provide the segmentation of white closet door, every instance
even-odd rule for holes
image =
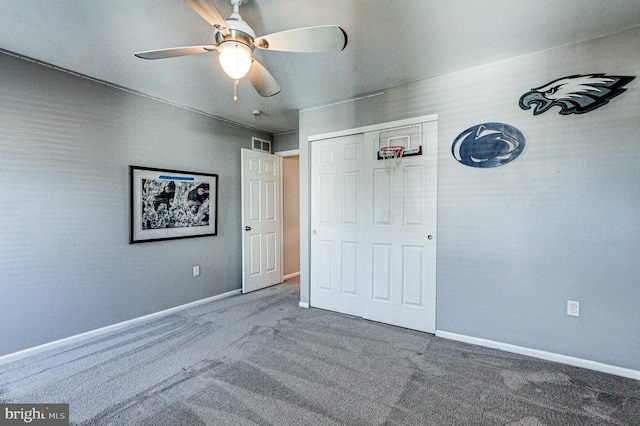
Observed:
[[[311,284],[310,301],[312,306],[358,316],[362,316],[362,271],[360,267],[366,255],[362,242],[363,219],[363,206],[362,201],[364,186],[362,169],[363,165],[363,134],[318,141],[311,143],[311,233]]]
[[[370,224],[364,242],[370,249],[371,256],[364,258],[364,277],[368,291],[364,299],[363,316],[368,319],[427,332],[435,333],[436,284],[437,164],[436,140],[437,136],[437,122],[423,123],[422,155],[403,157],[394,171],[386,170],[383,161],[377,159],[376,132],[365,134],[367,180],[369,184],[365,222]]]
[[[402,158],[394,170],[387,170],[383,161],[378,159],[377,132],[311,142],[311,283],[310,302],[311,306],[359,316],[376,321],[432,333],[436,331],[436,273],[437,177],[437,122],[422,123],[422,154]]]

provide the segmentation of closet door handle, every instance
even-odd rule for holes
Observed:
[[[247,231],[251,231],[252,228],[249,226],[245,226],[244,230]]]

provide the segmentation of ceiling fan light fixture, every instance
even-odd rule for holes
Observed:
[[[243,78],[248,72],[252,63],[252,51],[250,47],[238,41],[225,41],[219,45],[218,49],[219,53],[219,61],[226,74],[233,79],[237,80]]]

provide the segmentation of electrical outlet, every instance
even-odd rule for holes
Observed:
[[[200,275],[200,270],[199,266],[194,266],[193,269],[193,276],[195,277]]]
[[[579,302],[577,301],[568,300],[567,303],[567,315],[572,316],[579,316]]]

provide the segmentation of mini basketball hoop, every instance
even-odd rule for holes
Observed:
[[[386,172],[394,171],[398,163],[403,156],[404,152],[404,146],[393,146],[385,146],[380,148],[380,157],[384,160]]]

